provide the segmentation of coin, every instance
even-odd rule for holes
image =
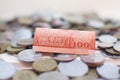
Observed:
[[[61,73],[57,71],[53,71],[49,72],[46,72],[39,75],[39,80],[69,80],[69,78]]]
[[[0,62],[3,61],[5,61],[1,58],[0,57]]]
[[[59,61],[70,61],[76,58],[78,56],[76,55],[64,54],[57,54],[57,55],[52,57],[54,60]]]
[[[0,80],[4,80],[10,78],[15,74],[16,70],[16,69],[12,64],[5,62],[1,61],[0,64]]]
[[[29,39],[24,39],[17,42],[17,45],[22,46],[31,46],[33,43],[33,39],[31,38]]]
[[[120,68],[118,66],[108,63],[103,63],[105,64],[98,67],[97,67],[96,71],[97,69],[98,74],[102,77],[106,79],[115,80],[119,78],[120,77],[119,70]]]
[[[118,32],[112,35],[118,39],[120,39],[120,32]]]
[[[113,43],[103,42],[99,42],[98,45],[98,47],[105,49],[103,48],[109,48],[113,47],[114,44]]]
[[[39,80],[38,77],[34,72],[25,70],[23,71],[22,69],[21,71],[17,71],[13,77],[13,80]]]
[[[116,55],[120,55],[120,52],[115,51],[113,48],[109,48],[104,50],[106,51],[106,52],[110,54]]]
[[[8,42],[0,42],[0,53],[6,52],[4,51],[8,48],[9,44]]]
[[[77,77],[85,75],[88,71],[88,67],[85,63],[80,60],[74,59],[76,60],[74,60],[70,62],[60,62],[58,66],[59,71],[65,75],[69,76],[70,77]]]
[[[10,46],[7,48],[7,52],[11,54],[15,54],[25,49],[26,48],[14,48]]]
[[[111,43],[113,43],[117,41],[117,37],[116,39],[114,36],[107,34],[103,34],[105,35],[100,35],[98,39],[102,42]]]
[[[27,50],[24,50],[18,53],[18,59],[21,61],[28,62],[32,62],[36,60],[42,56],[42,54],[38,53],[40,54],[36,54],[34,50],[30,49],[25,49]]]
[[[113,47],[113,49],[119,52],[120,54],[120,41],[116,43]]]
[[[32,65],[34,70],[37,72],[44,72],[54,70],[57,66],[57,62],[54,60],[50,58],[41,58],[37,60],[32,64],[34,65]]]
[[[87,64],[89,65],[87,66],[94,67],[98,66],[104,63],[105,59],[105,57],[103,56],[101,51],[97,50],[96,49],[94,53],[90,53],[87,55],[82,55],[80,56],[82,61],[83,61]]]

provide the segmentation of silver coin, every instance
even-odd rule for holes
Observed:
[[[104,78],[107,79],[114,80],[118,80],[116,79],[120,78],[120,73],[119,72],[120,68],[117,66],[113,64],[107,63],[103,63],[105,64],[96,68],[98,69],[96,69],[99,75]]]
[[[39,53],[40,54],[36,54],[34,50],[30,49],[25,49],[27,50],[24,50],[18,53],[18,59],[21,61],[28,62],[32,62],[41,57],[43,55]]]
[[[88,67],[85,63],[80,60],[74,59],[76,60],[74,60],[70,62],[63,62],[59,63],[58,68],[60,71],[62,73],[68,76],[73,77],[77,77],[85,75],[88,71]]]
[[[0,80],[4,80],[10,78],[15,74],[16,70],[16,69],[12,64],[5,62],[0,62]]]
[[[113,47],[116,51],[120,52],[120,41],[116,42],[116,43]]]
[[[88,22],[88,26],[90,26],[94,28],[100,28],[104,27],[105,24],[101,21],[95,20],[89,20]]]
[[[105,42],[101,42],[97,44],[99,45],[98,46],[101,48],[108,48],[113,47],[114,44],[112,43]]]
[[[61,73],[57,71],[52,71],[50,72],[46,72],[42,74],[39,75],[39,80],[69,80],[69,78]]]
[[[15,42],[23,39],[27,39],[32,37],[32,33],[29,29],[25,28],[22,28],[20,29],[14,33],[12,40],[12,42]]]
[[[117,38],[114,37],[114,36],[106,34],[99,36],[99,40],[102,42],[112,43],[117,42]]]

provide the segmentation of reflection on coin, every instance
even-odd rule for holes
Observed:
[[[17,45],[22,46],[31,46],[33,43],[33,39],[31,38],[29,39],[24,39],[17,42]]]
[[[98,80],[98,76],[96,71],[97,70],[93,68],[91,69],[90,69],[88,73],[86,75],[79,77],[73,78],[70,80]]]
[[[42,74],[39,75],[39,80],[68,80],[70,79],[66,76],[57,71],[52,71],[50,72],[46,72]]]
[[[88,66],[80,60],[74,59],[76,60],[74,60],[70,62],[60,62],[58,66],[58,68],[60,71],[62,73],[68,76],[73,77],[77,77],[85,75],[88,71]]]
[[[81,55],[81,60],[88,64],[88,66],[93,67],[99,66],[100,65],[104,63],[105,59],[105,57],[103,56],[101,51],[96,50],[94,53],[90,53],[87,55]]]
[[[76,58],[77,56],[78,55],[74,55],[64,54],[56,54],[58,55],[51,57],[55,60],[60,61],[70,61]]]
[[[120,77],[119,70],[120,68],[118,66],[108,63],[104,63],[104,65],[97,67],[97,71],[100,76],[106,79],[115,80],[119,78]]]
[[[113,48],[109,48],[104,50],[106,51],[106,52],[110,54],[116,55],[120,55],[120,52],[115,51]]]
[[[24,71],[20,70],[22,71],[17,71],[13,77],[13,80],[39,80],[38,77],[34,72],[25,70]]]
[[[34,50],[30,49],[25,49],[27,50],[24,50],[18,53],[18,59],[21,61],[29,62],[33,62],[34,61],[42,56],[42,54],[38,53],[40,54],[36,54]]]
[[[3,61],[5,61],[1,58],[0,57],[0,62]]]
[[[114,49],[120,53],[120,41],[116,43],[113,47]]]
[[[32,64],[34,65],[32,65],[34,70],[38,72],[44,72],[54,70],[57,66],[57,62],[50,58],[41,58],[37,60]]]
[[[118,39],[120,39],[120,32],[116,33],[112,35]]]
[[[10,43],[4,42],[0,42],[0,53],[2,53],[8,48],[9,44]]]
[[[113,47],[114,44],[112,43],[105,42],[101,42],[97,44],[99,45],[98,46],[101,48],[108,48]]]
[[[3,62],[0,62],[0,80],[4,80],[10,78],[15,74],[16,70],[16,69],[12,64],[5,62],[1,61]]]
[[[14,48],[10,46],[7,48],[7,52],[11,54],[15,54],[25,49],[26,48]]]
[[[100,41],[103,42],[113,43],[117,41],[117,38],[113,37],[112,35],[104,34],[105,35],[101,35],[99,38]]]
[[[17,41],[30,38],[32,37],[32,33],[29,29],[25,28],[22,28],[20,29],[14,33],[12,40],[12,42],[16,42],[17,44]]]

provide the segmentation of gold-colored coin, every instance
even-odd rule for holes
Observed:
[[[32,65],[34,70],[37,72],[44,72],[54,70],[57,66],[57,62],[54,60],[50,58],[42,58],[37,60],[32,64],[34,65]]]
[[[106,52],[110,54],[116,55],[120,55],[120,52],[115,51],[113,48],[108,48],[110,49],[105,49]]]
[[[10,43],[4,42],[0,42],[0,53],[6,52],[4,51],[8,48],[9,44]]]
[[[14,48],[10,46],[7,48],[7,52],[11,54],[15,54],[25,49],[26,48]]]
[[[38,78],[36,74],[34,72],[30,71],[17,71],[15,75],[13,76],[13,80],[38,80]]]

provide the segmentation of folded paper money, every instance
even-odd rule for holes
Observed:
[[[70,30],[55,29],[41,28],[36,28],[35,33],[34,39],[33,48],[36,52],[47,52],[60,53],[75,54],[88,54],[89,49],[90,50],[94,50],[95,48],[95,32],[93,31],[86,31]]]

